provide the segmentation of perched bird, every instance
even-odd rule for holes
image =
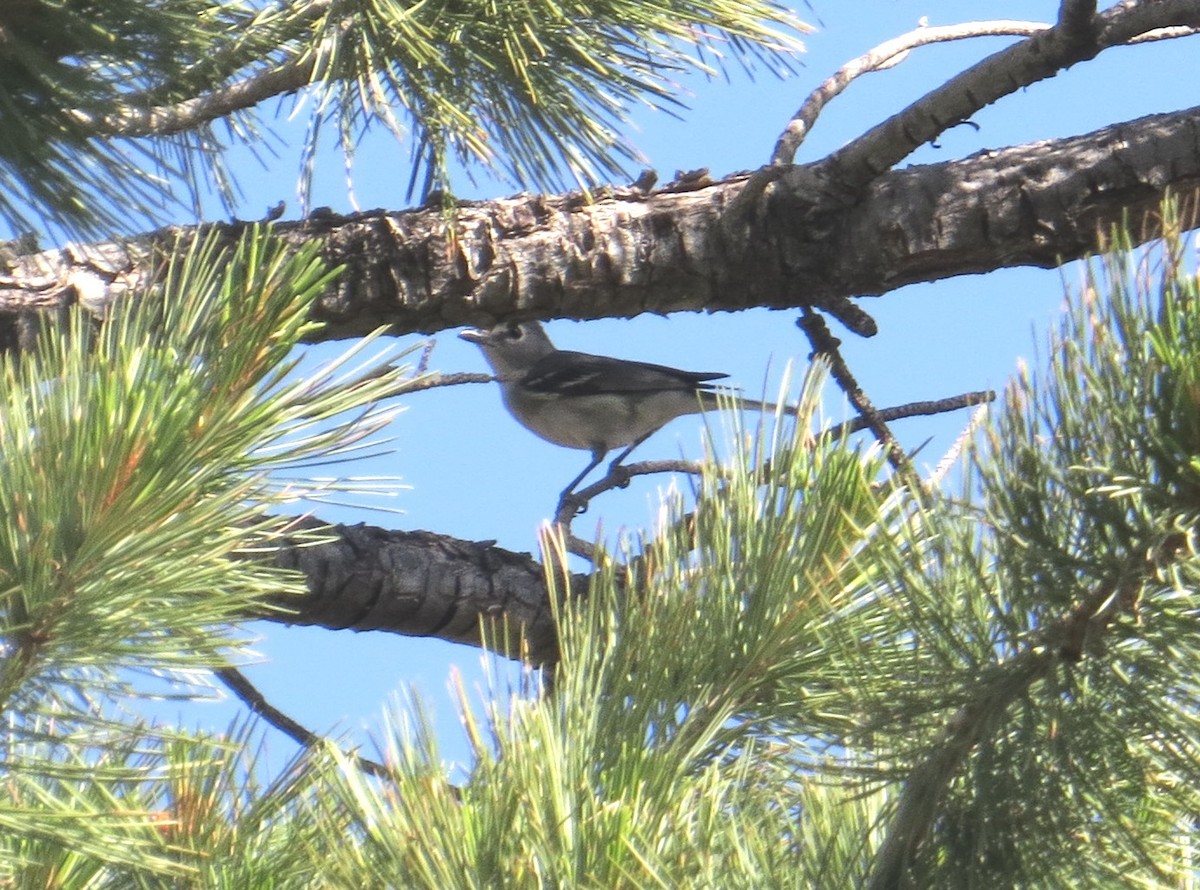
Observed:
[[[615,468],[643,441],[674,418],[719,407],[713,381],[729,376],[721,373],[691,372],[654,364],[556,349],[539,323],[529,322],[461,332],[460,337],[478,345],[498,378],[505,406],[522,425],[546,440],[562,446],[591,451],[591,461],[560,495],[560,508],[583,479],[603,460],[607,452],[625,446],[609,468]],[[733,398],[730,406],[772,411],[776,405]]]

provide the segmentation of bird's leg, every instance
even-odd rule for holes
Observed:
[[[608,473],[617,473],[617,469],[622,461],[627,457],[629,457],[636,447],[651,437],[657,432],[656,429],[653,429],[642,437],[635,440],[630,443],[629,447],[617,455],[617,459],[608,465]],[[629,485],[629,481],[625,480],[625,485]]]
[[[577,502],[578,508],[575,512],[580,513],[586,509],[587,503],[574,497],[573,492],[576,487],[602,460],[607,452],[605,448],[595,447],[592,451],[592,458],[588,465],[561,492],[556,513],[561,513],[568,500],[573,500]]]
[[[627,458],[632,451],[646,440],[655,431],[652,431],[637,439],[633,442],[613,460],[608,469],[609,475],[621,475],[620,487],[627,487],[631,478],[627,470],[621,465],[624,459]]]

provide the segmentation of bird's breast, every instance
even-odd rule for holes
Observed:
[[[625,394],[597,394],[578,396],[547,395],[514,389],[504,394],[509,411],[525,426],[540,437],[560,446],[584,450],[610,450],[628,445],[650,434],[675,417],[701,410],[693,392],[669,392]]]

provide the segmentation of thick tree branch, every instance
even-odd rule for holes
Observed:
[[[301,600],[283,599],[250,616],[287,624],[312,625],[357,631],[382,630],[412,636],[432,636],[476,646],[481,645],[481,619],[497,619],[488,642],[499,652],[537,664],[552,664],[557,658],[558,646],[542,566],[530,556],[498,548],[491,542],[468,542],[424,531],[393,531],[364,525],[332,526],[328,543],[280,548],[276,564],[302,572],[308,580],[309,594]],[[574,576],[572,595],[586,591],[586,576]],[[310,519],[296,524],[305,528],[324,528],[322,523]]]
[[[1184,192],[1200,186],[1200,107],[1114,125],[1080,137],[1035,143],[882,174],[850,207],[827,166],[778,167],[775,182],[732,221],[727,217],[749,177],[741,174],[694,190],[647,195],[632,189],[613,192],[588,204],[579,194],[516,197],[461,206],[455,238],[447,238],[440,208],[393,213],[378,211],[345,217],[324,213],[278,227],[283,236],[299,241],[321,238],[329,262],[348,266],[336,289],[323,299],[318,312],[329,324],[322,338],[354,337],[389,323],[397,332],[430,331],[500,319],[631,317],[643,312],[732,311],[755,306],[778,308],[840,306],[848,297],[885,294],[906,284],[1021,265],[1052,267],[1095,251],[1098,235],[1125,216],[1135,222],[1156,212],[1165,191]],[[0,251],[0,345],[14,344],[29,310],[54,310],[76,302],[101,315],[108,302],[139,287],[149,268],[147,240],[74,246],[31,254]],[[156,232],[159,242],[195,230]]]

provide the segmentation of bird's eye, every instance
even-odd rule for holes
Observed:
[[[517,341],[523,338],[525,332],[517,325],[513,324],[506,327],[504,332],[504,336],[514,341]]]

